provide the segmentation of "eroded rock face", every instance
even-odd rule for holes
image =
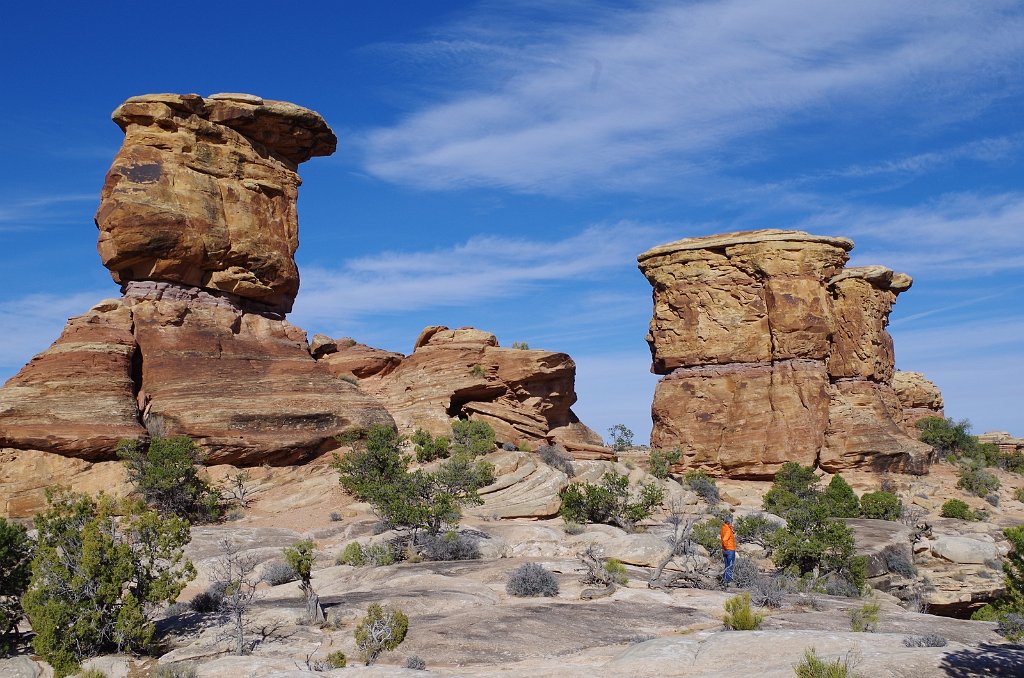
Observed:
[[[322,358],[319,362],[336,375],[352,375],[359,379],[361,388],[379,399],[393,416],[401,432],[410,434],[419,427],[435,435],[449,435],[453,418],[467,418],[484,421],[493,426],[499,441],[536,446],[546,441],[558,442],[579,458],[610,458],[611,454],[596,434],[580,422],[570,408],[576,400],[574,388],[575,364],[567,354],[544,351],[501,348],[493,334],[471,328],[450,329],[442,326],[430,326],[417,338],[412,355],[403,356],[358,344],[339,343],[338,351]]]
[[[896,295],[910,287],[910,277],[879,266],[842,269],[853,241],[792,231],[762,230],[686,239],[657,247],[639,256],[640,268],[653,286],[654,312],[647,339],[652,351],[652,371],[666,376],[658,385],[654,400],[652,446],[668,448],[680,446],[684,467],[697,466],[732,477],[770,477],[786,460],[818,466],[830,472],[875,463],[891,470],[921,471],[929,449],[904,435],[902,411],[890,385],[893,372],[893,342],[885,329]]]
[[[892,384],[903,411],[903,424],[908,434],[916,439],[921,432],[915,426],[916,422],[925,417],[944,417],[944,402],[939,388],[921,373],[897,371],[893,374]]]
[[[333,154],[338,140],[319,114],[287,102],[266,101],[251,95],[222,94],[204,98],[197,95],[158,94],[132,97],[114,111],[113,120],[125,131],[125,140],[106,177],[96,218],[99,233],[98,249],[103,263],[118,283],[145,280],[167,281],[226,292],[263,303],[280,312],[290,311],[300,281],[293,257],[298,245],[297,195],[300,182],[296,166],[311,157]]]

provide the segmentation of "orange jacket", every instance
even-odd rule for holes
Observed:
[[[731,525],[727,523],[723,523],[720,530],[720,534],[723,550],[729,550],[736,551],[736,546],[735,537],[733,529]]]

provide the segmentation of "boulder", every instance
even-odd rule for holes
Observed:
[[[995,543],[962,536],[943,535],[932,540],[930,545],[932,554],[936,556],[957,564],[983,564],[987,561],[998,560],[999,554]]]
[[[117,283],[156,279],[235,294],[281,312],[290,311],[300,281],[293,256],[298,245],[297,196],[300,183],[296,165],[314,156],[331,155],[338,139],[317,113],[290,103],[264,100],[250,95],[214,95],[205,99],[195,94],[161,94],[132,97],[114,111],[113,118],[126,137],[106,177],[96,218],[99,256]]]
[[[938,387],[921,373],[897,371],[893,374],[892,385],[901,406],[903,418],[902,422],[907,434],[916,439],[920,435],[920,430],[916,428],[916,422],[925,417],[944,417],[944,404],[941,392]]]

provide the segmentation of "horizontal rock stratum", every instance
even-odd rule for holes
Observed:
[[[681,449],[683,467],[700,467],[722,475],[755,478],[772,476],[786,460],[817,466],[831,472],[862,466],[917,472],[925,471],[931,448],[906,435],[903,408],[892,386],[894,355],[892,340],[885,328],[896,296],[911,287],[911,277],[880,266],[845,268],[852,240],[785,230],[768,229],[683,239],[651,249],[638,257],[639,267],[653,287],[654,308],[648,336],[654,373],[665,375],[656,388],[652,410],[654,447]]]

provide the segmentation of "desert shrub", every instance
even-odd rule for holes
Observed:
[[[603,523],[614,524],[628,530],[633,528],[636,522],[647,518],[662,501],[664,497],[664,490],[655,483],[641,484],[637,493],[631,494],[629,490],[628,476],[609,471],[601,479],[600,484],[582,483],[572,483],[563,490],[559,514],[564,520],[582,524],[589,523]]]
[[[864,517],[884,520],[895,521],[899,519],[902,509],[902,503],[896,495],[885,491],[878,491],[864,494],[861,498],[861,507]]]
[[[712,517],[704,521],[694,524],[691,529],[690,537],[693,542],[705,548],[712,557],[717,557],[721,555],[722,550],[720,532],[721,527],[723,523],[722,519],[718,517]]]
[[[215,612],[220,610],[222,606],[224,597],[224,585],[219,583],[213,583],[206,590],[194,596],[193,599],[189,602],[189,606],[192,611],[202,614]]]
[[[572,462],[572,457],[557,445],[551,445],[543,444],[538,448],[537,452],[543,462],[551,467],[562,471],[570,478],[575,477],[575,472]]]
[[[759,575],[759,570],[756,563],[752,559],[738,555],[733,566],[733,577],[732,582],[737,586],[741,588],[748,588],[754,585]]]
[[[821,580],[816,588],[828,595],[839,597],[856,598],[860,597],[861,593],[861,588],[859,588],[846,578],[841,576],[830,575],[821,579]]]
[[[224,512],[220,495],[208,482],[199,476],[198,468],[202,461],[202,452],[188,436],[177,436],[168,438],[154,437],[147,442],[132,440],[123,440],[118,444],[117,455],[125,464],[127,478],[148,505],[162,515],[175,515],[196,522],[206,522],[218,519]]]
[[[632,431],[623,424],[616,424],[608,429],[609,436],[611,440],[613,450],[620,452],[627,450],[633,446],[634,435]]]
[[[796,678],[857,678],[852,672],[854,667],[849,655],[845,658],[838,658],[833,661],[828,661],[819,657],[814,648],[808,648],[805,652],[804,658],[794,667]]]
[[[628,584],[629,579],[625,565],[617,559],[613,558],[609,558],[605,562],[603,566],[604,571],[608,574],[614,583],[624,586]]]
[[[926,634],[922,635],[913,635],[905,637],[903,643],[907,647],[943,647],[947,645],[947,639],[941,635],[935,634]]]
[[[366,564],[375,567],[380,567],[394,564],[398,559],[394,546],[388,543],[375,543],[364,547],[363,551]]]
[[[667,479],[672,465],[678,463],[681,457],[681,451],[677,448],[670,450],[662,450],[654,449],[650,452],[648,469],[650,474],[659,479]]]
[[[725,602],[725,613],[723,621],[727,629],[734,630],[758,630],[764,619],[764,615],[752,611],[750,605],[751,599],[749,591],[729,599]]]
[[[277,561],[269,564],[264,569],[261,578],[261,580],[272,586],[276,586],[295,581],[299,578],[295,570],[289,564]]]
[[[567,535],[575,536],[581,534],[587,530],[585,526],[580,524],[573,521],[564,521],[564,530]]]
[[[7,656],[13,649],[17,634],[18,624],[23,615],[21,599],[29,584],[31,572],[32,544],[24,527],[0,517],[0,657]]]
[[[821,499],[827,507],[830,516],[837,518],[854,518],[860,516],[861,512],[860,501],[849,484],[837,473],[832,479],[822,494]]]
[[[423,556],[432,561],[454,561],[479,559],[481,555],[477,538],[470,535],[465,535],[452,530],[443,534],[433,535],[428,534],[418,536],[416,544]]]
[[[784,596],[786,589],[786,583],[783,577],[779,576],[758,575],[750,586],[751,601],[758,607],[781,608],[783,604]]]
[[[82,671],[77,674],[78,678],[108,678],[106,673],[98,669],[91,668],[86,670]]]
[[[506,583],[506,592],[510,595],[518,597],[557,596],[559,592],[559,586],[557,580],[553,574],[542,566],[535,563],[525,563],[511,572]]]
[[[998,620],[997,629],[997,633],[1010,641],[1015,642],[1024,638],[1024,615],[1016,612],[1011,612],[1001,616]]]
[[[414,670],[426,670],[427,666],[425,660],[416,655],[411,655],[405,660],[404,668]]]
[[[345,668],[347,665],[347,658],[343,651],[338,650],[328,653],[324,660],[326,665],[332,669]]]
[[[529,350],[529,345],[527,342],[519,341],[513,341],[511,347],[511,348],[521,350]]]
[[[451,442],[449,438],[445,436],[432,437],[428,432],[422,429],[417,429],[409,439],[414,445],[415,456],[418,462],[429,462],[437,459],[448,458],[451,453]]]
[[[486,377],[486,371],[481,364],[477,363],[471,365],[468,372],[472,377],[482,378]]]
[[[358,542],[353,541],[346,545],[342,552],[336,559],[336,564],[355,566],[362,566],[366,564],[366,556],[362,545]]]
[[[734,532],[738,543],[750,543],[758,545],[767,551],[769,547],[770,537],[781,528],[763,515],[753,514],[736,518],[734,525]]]
[[[338,511],[334,511],[330,513],[329,518],[331,522],[338,522],[342,520],[342,516]]]
[[[76,670],[83,659],[107,652],[139,652],[148,649],[156,631],[150,616],[162,604],[172,602],[196,573],[192,563],[183,557],[183,548],[190,541],[189,522],[174,515],[162,516],[144,508],[140,502],[116,501],[102,494],[97,500],[84,495],[47,492],[48,508],[34,519],[39,538],[28,588],[21,601],[35,634],[32,647],[54,668],[56,678],[62,678]]]
[[[867,569],[866,558],[856,555],[853,532],[846,524],[829,516],[827,507],[813,497],[806,499],[786,510],[787,526],[773,533],[768,540],[774,563],[781,568],[793,567],[802,575],[817,571],[823,576],[844,579],[853,589],[860,590],[866,581]]]
[[[959,519],[969,521],[976,521],[979,519],[976,513],[964,502],[958,499],[950,499],[943,503],[939,514],[943,517]]]
[[[917,572],[915,567],[905,551],[905,550],[894,544],[886,547],[882,550],[882,555],[888,571],[899,575],[906,578],[911,578],[915,576]]]
[[[944,458],[954,454],[960,455],[971,452],[977,444],[976,438],[970,434],[970,422],[966,419],[957,422],[950,418],[934,417],[926,417],[916,421],[915,426],[920,430],[919,439],[932,447]]]
[[[994,507],[999,507],[1000,499],[999,495],[993,493],[986,496],[985,501]]]
[[[1024,487],[1014,489],[1014,497],[1016,501],[1024,503]]]
[[[720,499],[719,491],[716,483],[714,479],[703,471],[698,470],[694,470],[686,473],[683,481],[697,494],[710,504],[716,504]]]
[[[372,665],[382,652],[394,650],[405,639],[408,629],[409,622],[408,618],[402,611],[395,608],[383,608],[378,604],[370,604],[367,614],[360,622],[354,632],[357,647],[366,666]]]
[[[170,664],[159,665],[152,674],[154,678],[196,678],[197,674],[197,667],[195,662],[178,662]]]
[[[492,452],[495,448],[495,433],[492,427],[485,422],[472,420],[458,420],[452,426],[451,450],[453,454],[462,453],[472,457]]]
[[[370,503],[379,516],[390,526],[415,531],[422,529],[433,535],[446,528],[458,525],[462,506],[483,503],[476,491],[494,481],[493,465],[483,461],[473,462],[468,453],[458,452],[432,472],[408,470],[408,460],[399,452],[401,439],[393,429],[383,425],[374,425],[366,432],[364,449],[352,451],[344,456],[335,455],[332,465],[338,472],[342,486],[359,499]],[[472,448],[474,437],[464,444]],[[494,447],[492,430],[490,448]],[[479,431],[481,427],[473,426],[472,431]]]
[[[865,603],[865,604],[850,611],[851,630],[855,632],[875,632],[879,620],[880,608],[880,604],[876,603]]]
[[[980,497],[984,497],[999,489],[1000,483],[996,476],[973,462],[965,461],[961,466],[957,487],[970,494]]]
[[[799,505],[804,501],[815,497],[819,494],[818,485],[819,480],[812,467],[804,467],[795,462],[785,462],[775,476],[772,486],[762,499],[763,509],[770,513],[785,517],[791,509]]]

